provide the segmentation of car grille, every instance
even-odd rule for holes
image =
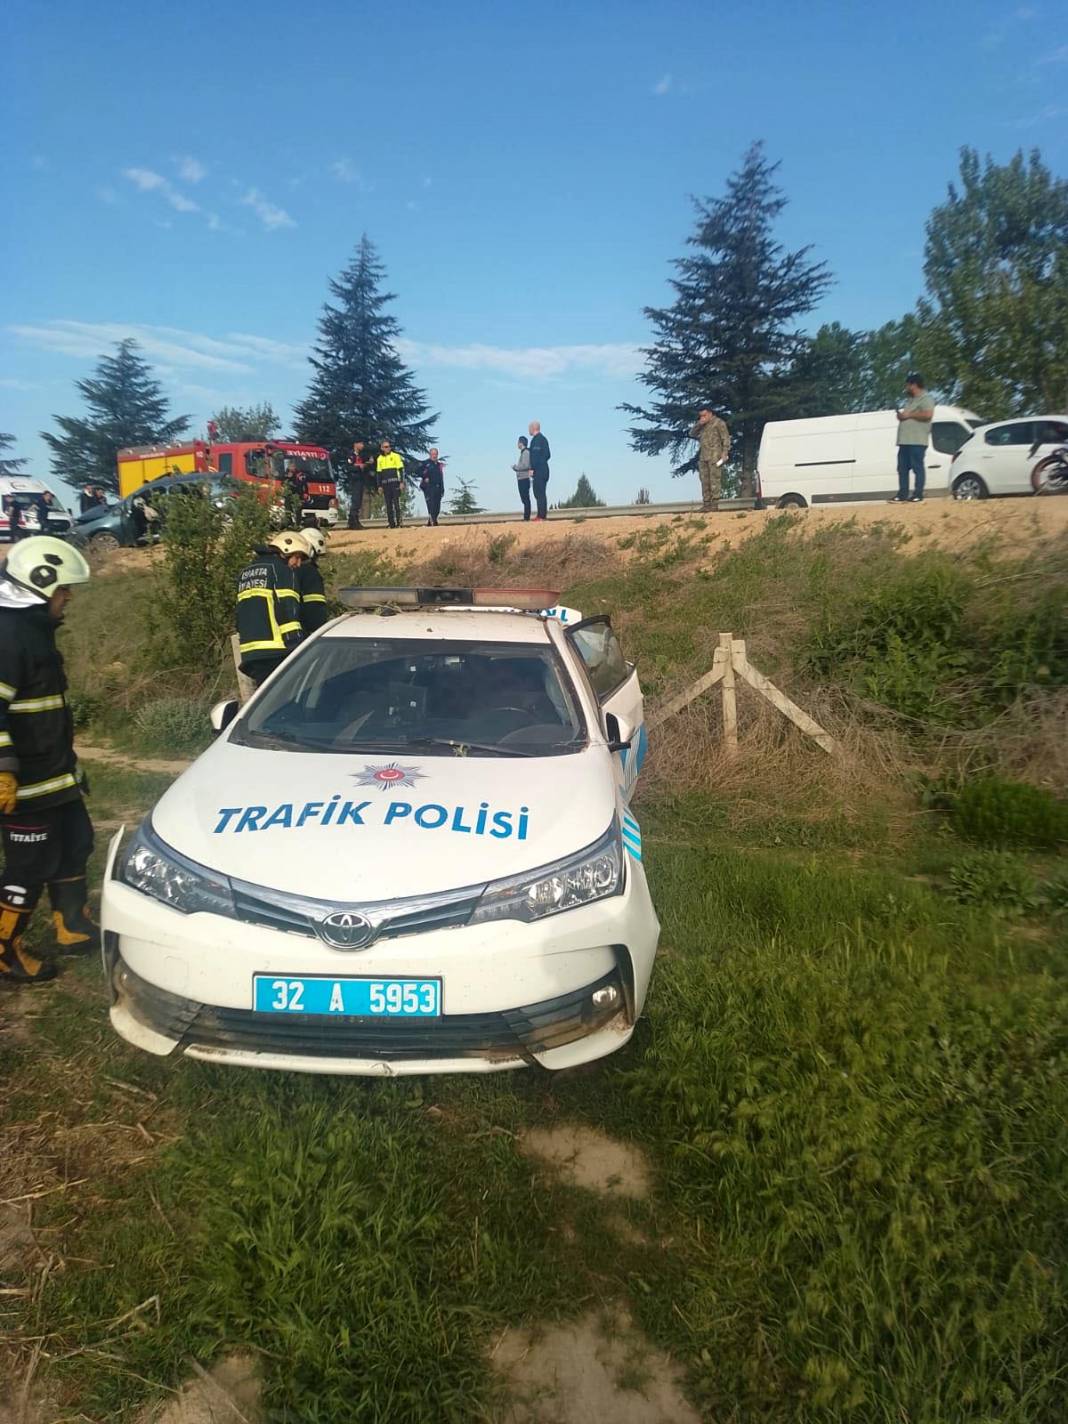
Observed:
[[[444,1015],[437,1020],[396,1020],[314,1015],[291,1016],[212,1006],[190,1001],[153,986],[132,971],[120,958],[116,962],[114,980],[116,991],[137,1019],[153,1030],[180,1041],[178,1046],[323,1058],[355,1058],[388,1061],[477,1057],[502,1061],[530,1060],[531,1055],[570,1043],[604,1026],[621,1012],[623,997],[620,975],[616,969],[594,983],[561,996],[513,1010],[479,1014]],[[596,990],[612,985],[621,991],[614,1004],[595,1009],[591,997]]]
[[[374,931],[362,948],[378,940],[465,925],[485,888],[481,885],[443,894],[356,905],[324,901],[271,890],[234,880],[231,884],[236,915],[238,919],[279,930],[315,938],[318,924],[335,912],[356,911],[370,922]]]

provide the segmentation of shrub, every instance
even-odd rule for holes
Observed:
[[[135,712],[133,719],[139,741],[148,749],[181,752],[200,750],[210,742],[211,734],[208,719],[208,708],[205,701],[190,697],[168,696],[146,703]]]
[[[157,572],[149,616],[151,652],[158,667],[216,668],[235,628],[235,587],[238,573],[250,559],[253,549],[269,536],[270,508],[252,487],[225,501],[224,509],[200,493],[173,495],[164,502],[163,561]]]
[[[993,847],[1032,847],[1042,849],[1055,849],[1068,839],[1068,804],[1057,800],[1050,792],[1026,783],[988,774],[965,783],[953,800],[950,810],[951,823],[960,836],[977,844]]]
[[[1021,914],[1037,907],[1040,902],[1037,880],[1027,864],[1012,854],[998,851],[977,851],[962,858],[950,867],[949,880],[955,897],[961,902],[982,905],[1011,914]]]

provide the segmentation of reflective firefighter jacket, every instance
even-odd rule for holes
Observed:
[[[283,555],[268,547],[256,550],[257,557],[238,575],[236,613],[242,666],[279,661],[300,642],[303,635],[301,620],[301,596],[298,584],[298,571],[290,568]]]
[[[73,722],[66,695],[67,685],[62,658],[55,643],[55,626],[45,602],[0,576],[0,771],[14,773],[18,782],[17,798],[19,807],[49,808],[74,800],[82,794],[73,743]]]
[[[306,561],[297,571],[299,588],[301,596],[301,609],[300,614],[303,631],[305,635],[311,634],[328,621],[330,616],[323,579],[315,558]]]

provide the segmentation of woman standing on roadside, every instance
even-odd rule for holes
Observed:
[[[512,467],[516,474],[518,489],[524,512],[523,516],[524,522],[530,521],[531,515],[530,486],[531,475],[530,458],[528,446],[528,440],[526,436],[520,436],[518,440],[518,447],[519,453],[517,462]]]

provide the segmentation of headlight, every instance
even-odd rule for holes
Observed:
[[[116,861],[114,878],[184,914],[203,912],[234,916],[234,909],[229,880],[184,858],[163,843],[155,834],[147,817]]]
[[[614,818],[608,832],[595,843],[574,855],[516,877],[489,882],[470,918],[471,924],[502,919],[517,919],[529,922],[620,893],[623,887],[623,861],[618,824]]]

